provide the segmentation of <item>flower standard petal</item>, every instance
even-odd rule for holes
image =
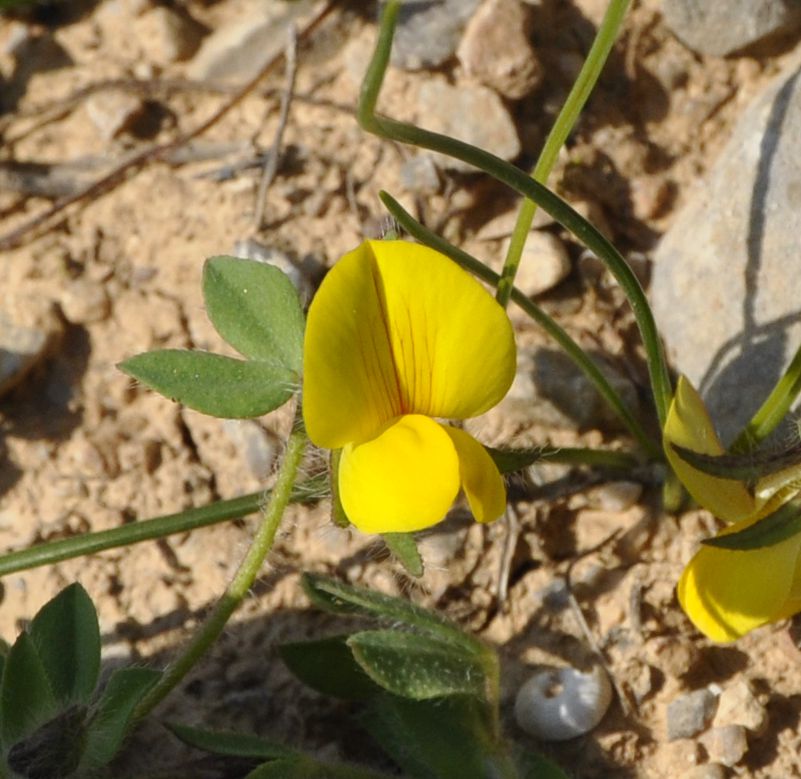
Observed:
[[[514,336],[511,324],[504,310],[475,279],[445,256],[424,246],[402,241],[370,241],[369,245],[375,260],[404,412],[444,418],[463,419],[483,413],[501,400],[511,385],[516,369]]]
[[[454,445],[459,458],[461,484],[475,519],[479,522],[490,522],[499,518],[506,510],[506,492],[503,479],[494,462],[484,447],[469,434],[459,429],[449,426],[444,426]]]
[[[451,438],[440,424],[423,415],[404,415],[392,421],[373,439],[357,445],[348,444],[343,450],[339,467],[339,494],[344,509],[350,521],[360,530],[367,533],[409,532],[428,527],[442,520],[453,502],[459,490],[459,459]]]
[[[801,548],[801,536],[795,536],[772,546],[742,551],[705,546],[700,549],[685,568],[678,586],[678,595],[682,607],[699,630],[715,642],[729,642],[764,624],[784,618],[801,608],[801,600],[797,597],[799,552]],[[738,531],[758,520],[754,518],[728,528],[725,533]]]
[[[309,308],[304,345],[304,389],[303,412],[307,431],[313,443],[326,448],[339,448],[350,442],[358,442],[373,437],[383,424],[401,413],[400,397],[382,301],[378,291],[373,254],[368,243],[364,243],[341,258],[324,279]]]

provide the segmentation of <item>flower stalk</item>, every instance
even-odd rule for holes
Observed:
[[[631,0],[611,0],[586,59],[574,84],[548,135],[531,175],[535,181],[545,185],[560,152],[595,86],[616,39]],[[515,277],[521,260],[522,252],[536,212],[537,203],[525,197],[521,205],[512,235],[497,289],[496,300],[506,308],[511,297]]]

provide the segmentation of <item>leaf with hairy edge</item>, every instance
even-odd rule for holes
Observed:
[[[362,588],[352,586],[324,576],[305,573],[302,578],[302,584],[307,595],[318,608],[338,614],[365,614],[392,621],[398,621],[419,631],[438,637],[440,640],[460,646],[470,652],[482,657],[487,650],[484,645],[476,639],[464,633],[453,623],[437,614],[405,600]]]
[[[181,741],[189,746],[217,755],[263,760],[295,757],[298,753],[294,750],[279,744],[274,743],[255,735],[235,732],[206,730],[176,723],[166,723],[167,728]]]
[[[202,413],[221,418],[248,418],[262,415],[283,405],[297,389],[299,378],[296,372],[274,363],[246,361],[206,352],[168,349],[139,354],[118,365],[122,371],[163,395]]]
[[[381,536],[393,556],[398,560],[409,575],[419,579],[424,574],[424,565],[418,549],[416,541],[412,533],[383,533]]]
[[[279,648],[279,654],[292,673],[308,686],[323,694],[339,698],[357,700],[366,700],[380,693],[381,689],[367,674],[355,658],[347,642],[349,635],[341,635],[318,640],[283,644]]]
[[[50,687],[61,706],[73,703],[87,704],[97,684],[100,668],[101,641],[97,615],[92,600],[80,584],[76,583],[64,589],[38,612],[30,624],[28,631],[50,682]]]
[[[117,669],[111,676],[93,712],[88,724],[85,748],[81,766],[87,769],[94,769],[107,764],[117,753],[127,732],[131,717],[138,703],[159,679],[162,673],[154,669],[135,667]]]
[[[372,630],[353,634],[347,641],[354,657],[371,679],[393,694],[418,700],[462,694],[483,698],[486,694],[486,681],[485,670],[479,657],[457,646],[429,636],[392,630]]]
[[[295,373],[301,372],[304,325],[304,318],[296,290],[287,276],[276,267],[264,263],[231,257],[220,256],[207,259],[203,274],[203,292],[208,316],[215,328],[225,341],[251,360],[269,362]]]
[[[44,666],[33,641],[28,633],[23,632],[17,639],[6,658],[0,690],[0,733],[3,745],[7,748],[31,734],[42,725],[57,714],[59,707]]]
[[[414,701],[387,694],[374,700],[360,718],[361,723],[372,737],[408,775],[421,779],[464,779],[468,777],[485,777],[505,774],[492,772],[491,764],[495,751],[489,729],[490,718],[485,707],[473,698],[457,696],[423,701]]]

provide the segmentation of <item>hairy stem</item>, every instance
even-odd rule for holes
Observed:
[[[209,615],[181,653],[166,669],[159,681],[144,698],[137,708],[132,721],[136,722],[145,716],[167,696],[184,678],[220,635],[229,619],[248,593],[260,571],[266,556],[272,547],[278,527],[291,497],[293,487],[307,442],[305,433],[297,428],[289,438],[273,491],[262,515],[262,520],[249,549],[233,579]]]

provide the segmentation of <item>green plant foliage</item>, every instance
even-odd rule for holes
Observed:
[[[100,667],[100,632],[96,613],[92,601],[82,586],[78,583],[69,586],[42,608],[31,622],[28,632],[45,669],[51,689],[58,703],[63,706],[73,703],[87,704],[97,683]]]
[[[103,692],[92,711],[87,734],[82,766],[93,768],[105,765],[115,756],[123,741],[136,705],[161,676],[161,671],[145,668],[121,668],[112,674]]]
[[[477,779],[481,777],[505,775],[492,772],[490,756],[495,751],[488,730],[487,717],[482,704],[469,697],[453,697],[423,701],[414,701],[391,695],[384,695],[375,699],[360,718],[361,723],[372,737],[406,773],[418,779]]]
[[[213,257],[204,266],[203,284],[204,298],[209,316],[216,329],[225,340],[248,359],[242,360],[207,352],[170,349],[154,351],[134,356],[119,365],[120,369],[152,389],[201,413],[224,418],[248,418],[262,415],[283,405],[299,388],[302,359],[304,319],[296,291],[284,273],[271,265],[230,257]]]
[[[417,631],[437,637],[442,641],[461,646],[481,656],[487,651],[482,643],[464,633],[455,625],[443,617],[404,600],[379,593],[345,584],[336,580],[313,574],[304,574],[302,581],[305,592],[315,605],[324,610],[339,614],[358,614],[367,615],[394,622],[398,621]]]
[[[339,698],[355,700],[367,700],[381,692],[381,688],[372,680],[354,657],[346,634],[317,640],[284,644],[278,648],[282,659],[292,672],[308,686],[323,694]]]
[[[160,672],[143,668],[126,668],[115,671],[99,698],[95,691],[100,669],[100,636],[96,612],[89,596],[78,583],[66,588],[39,611],[26,631],[20,634],[0,666],[0,736],[2,743],[0,778],[8,776],[8,769],[27,779],[57,779],[86,776],[106,764],[116,755],[128,730],[135,705],[160,676]]]
[[[481,661],[475,654],[453,644],[430,636],[396,630],[374,630],[358,632],[352,635],[347,642],[356,660],[372,680],[390,692],[403,697],[418,700],[462,694],[483,698],[486,693],[485,671]]]
[[[564,771],[557,765],[547,758],[539,754],[521,750],[515,753],[515,761],[520,775],[520,779],[569,779]]]
[[[418,578],[422,576],[424,571],[424,566],[413,534],[409,533],[384,533],[382,538],[392,554],[402,565],[409,575]]]
[[[273,362],[246,361],[206,352],[168,349],[144,353],[130,358],[118,366],[122,371],[163,395],[207,415],[225,418],[246,418],[259,416],[277,408],[287,401],[297,388],[298,377],[295,373]]]
[[[680,458],[704,473],[722,478],[740,481],[753,485],[770,477],[770,483],[779,488],[786,486],[797,484],[801,475],[801,445],[795,443],[785,450],[764,452],[754,451],[743,453],[716,455],[704,454],[673,444],[672,448]]]
[[[247,779],[383,779],[384,775],[355,766],[340,764],[322,763],[297,751],[254,735],[201,729],[172,723],[166,726],[185,744],[219,756],[245,759],[268,760],[247,774]]]
[[[8,749],[17,742],[30,735],[58,712],[58,702],[50,685],[46,669],[33,641],[28,633],[22,633],[12,647],[5,662],[2,683],[0,687],[0,734],[4,748]]]
[[[299,756],[296,751],[282,745],[271,742],[254,735],[223,731],[215,731],[192,727],[176,723],[167,723],[167,727],[179,740],[188,745],[217,755],[264,760],[290,759]]]
[[[229,257],[212,257],[205,263],[203,275],[203,292],[208,316],[215,328],[225,341],[250,360],[274,363],[299,376],[302,366],[304,318],[296,290],[286,275],[276,267],[260,262]]]
[[[776,511],[742,530],[731,533],[722,533],[702,541],[705,545],[727,549],[743,551],[757,549],[772,546],[801,533],[801,502],[797,500],[787,504]]]
[[[270,762],[259,767],[247,775],[245,779],[391,779],[385,775],[355,766],[339,764],[321,763],[305,756],[297,756]]]

